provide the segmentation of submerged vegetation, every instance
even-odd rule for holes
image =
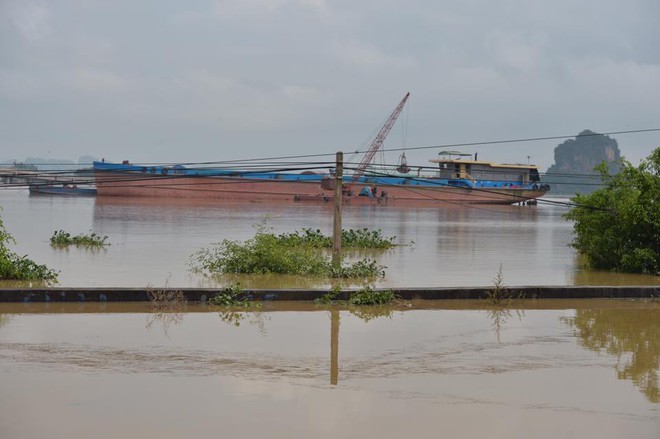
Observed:
[[[180,311],[186,308],[188,303],[186,296],[181,290],[171,290],[167,287],[164,289],[158,289],[148,288],[146,292],[149,300],[151,303],[154,310],[159,311]]]
[[[106,242],[108,238],[107,236],[100,236],[93,232],[86,234],[80,234],[73,236],[69,233],[62,230],[59,230],[54,232],[50,239],[51,245],[57,247],[64,247],[72,245],[84,247],[104,247],[110,245],[110,244]]]
[[[228,307],[250,307],[260,305],[255,302],[252,299],[249,295],[245,293],[240,284],[236,284],[227,287],[209,299],[209,304],[217,306]]]
[[[307,276],[346,278],[361,278],[384,277],[385,267],[377,264],[375,260],[365,259],[339,267],[333,267],[328,257],[321,249],[326,248],[326,237],[309,229],[292,234],[274,235],[262,224],[256,227],[257,231],[255,236],[243,242],[232,241],[227,239],[199,251],[192,256],[190,265],[193,272],[209,274],[285,274]],[[382,238],[379,231],[373,235],[366,231],[357,233],[353,230],[354,242],[369,242],[380,245],[389,240]]]
[[[377,290],[367,285],[366,287],[351,294],[348,301],[350,305],[356,305],[361,306],[365,305],[374,306],[391,304],[397,300],[400,300],[392,290]]]
[[[366,228],[361,229],[346,229],[342,230],[342,246],[346,248],[375,249],[389,249],[395,246],[394,241],[397,237],[383,237],[381,229],[373,230]],[[320,248],[332,248],[332,237],[322,234],[319,229],[304,228],[291,233],[286,233],[275,236],[279,243],[290,247],[305,246]]]
[[[251,295],[246,293],[238,283],[229,286],[217,293],[207,301],[211,305],[219,308],[218,313],[221,321],[239,327],[242,321],[247,317],[252,316],[249,322],[257,324],[262,333],[265,331],[263,318],[260,312],[258,312],[261,308],[261,303],[254,301]]]
[[[26,256],[20,256],[9,249],[8,245],[15,242],[14,238],[5,229],[2,219],[0,217],[0,280],[27,280],[44,281],[48,283],[55,282],[57,279],[58,273],[44,265],[38,264],[30,259]]]
[[[147,295],[152,307],[152,312],[148,315],[146,327],[150,329],[155,322],[160,322],[166,334],[171,325],[177,325],[182,322],[188,305],[188,301],[182,290],[171,290],[166,282],[166,287],[163,289],[155,289],[149,286],[147,289]]]
[[[356,306],[369,306],[396,305],[407,304],[402,299],[391,290],[378,290],[368,285],[358,290],[350,292],[348,296],[348,300],[344,302],[339,300],[342,291],[338,288],[334,288],[319,298],[315,299],[314,303],[321,305],[336,305],[344,303]]]
[[[357,317],[366,322],[381,317],[391,317],[394,311],[404,308],[409,308],[411,304],[404,300],[391,290],[378,290],[369,285],[363,288],[349,293],[346,300],[339,300],[343,293],[337,286],[322,296],[314,300],[316,304],[333,312],[337,312],[337,307],[346,307],[349,313]]]

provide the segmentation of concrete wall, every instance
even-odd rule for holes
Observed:
[[[147,288],[75,288],[53,287],[51,288],[26,288],[22,289],[0,288],[0,302],[124,302],[149,301]],[[660,285],[656,286],[534,286],[510,288],[514,296],[529,299],[640,298],[660,298]],[[393,289],[393,291],[403,299],[409,300],[472,299],[486,299],[486,287],[467,287],[465,288],[421,288]],[[324,295],[328,291],[310,290],[295,290],[245,290],[245,294],[257,300],[278,300],[311,301]],[[223,289],[178,288],[153,288],[159,291],[182,291],[189,301],[205,301]],[[347,300],[351,290],[343,290],[337,300]]]

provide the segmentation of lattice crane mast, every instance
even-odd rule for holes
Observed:
[[[397,106],[384,125],[380,130],[371,144],[360,163],[353,174],[352,179],[353,182],[357,181],[364,173],[367,167],[374,157],[376,153],[383,143],[406,103],[406,102],[410,95],[409,91]]]

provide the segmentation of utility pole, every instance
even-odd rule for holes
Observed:
[[[336,152],[336,159],[335,183],[334,194],[333,237],[332,260],[333,267],[338,268],[341,266],[342,229],[342,197],[343,175],[343,152]]]

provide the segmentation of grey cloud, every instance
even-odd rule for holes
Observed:
[[[366,2],[307,0],[227,0],[176,2],[67,2],[57,3],[10,1],[0,6],[6,25],[0,27],[0,136],[1,159],[55,152],[64,159],[90,154],[117,160],[128,157],[136,161],[196,161],[356,150],[383,121],[407,90],[413,94],[400,124],[407,122],[405,146],[414,146],[579,133],[584,128],[601,131],[659,127],[657,116],[660,99],[660,33],[657,29],[658,3],[648,0],[585,2],[569,1],[421,1]],[[544,167],[551,165],[555,142],[470,148],[485,158],[506,161],[526,161],[527,154]],[[660,134],[618,137],[623,153],[634,162],[660,143]],[[401,128],[396,126],[385,146],[403,147]],[[409,158],[423,163],[433,151],[409,151]]]

